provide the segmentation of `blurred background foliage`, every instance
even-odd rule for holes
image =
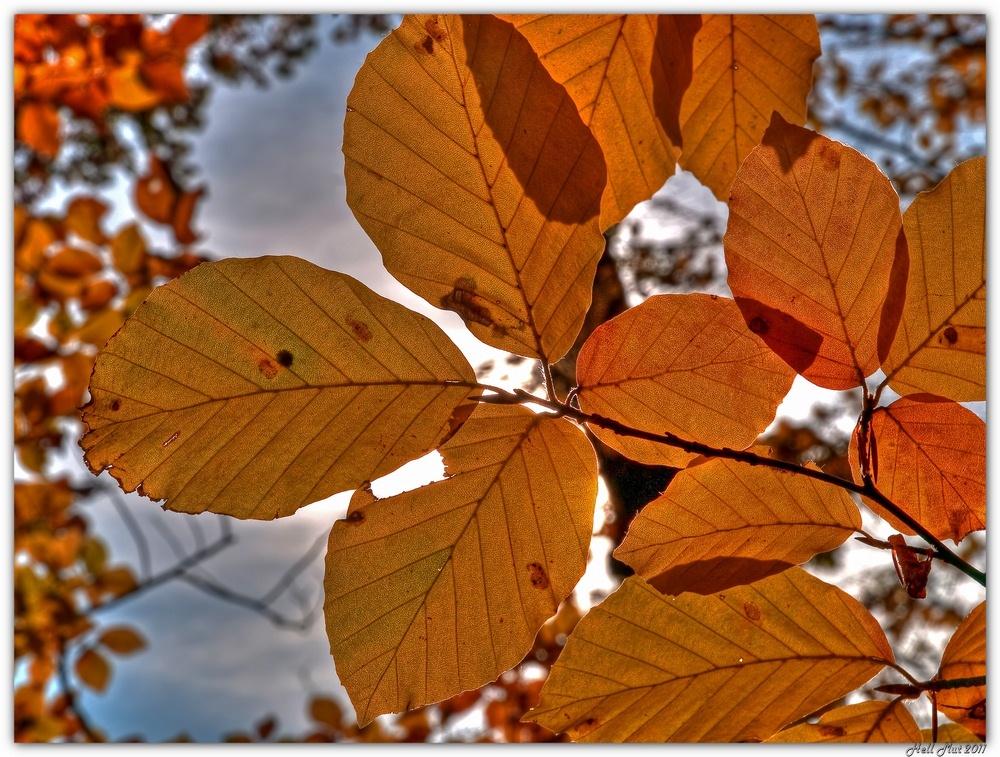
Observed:
[[[14,739],[19,742],[102,741],[106,736],[80,705],[80,691],[105,691],[117,658],[150,652],[140,629],[101,620],[117,603],[181,579],[221,601],[240,604],[279,625],[300,626],[315,621],[315,607],[293,618],[275,610],[275,599],[293,586],[296,571],[323,548],[325,533],[268,593],[249,597],[195,571],[200,564],[236,543],[225,524],[211,539],[200,532],[190,549],[172,534],[174,561],[153,568],[146,536],[117,492],[101,481],[74,485],[66,460],[80,467],[78,408],[87,400],[87,386],[96,352],[152,289],[212,256],[200,247],[196,211],[208,187],[195,184],[192,144],[203,127],[213,88],[219,85],[281,86],[320,46],[364,39],[371,47],[399,21],[391,15],[342,15],[325,26],[309,15],[22,15],[14,23],[14,581]],[[820,16],[823,54],[816,64],[808,125],[869,155],[892,180],[905,206],[918,191],[931,188],[958,162],[985,152],[986,19],[980,15],[835,15]],[[230,741],[561,741],[535,724],[520,724],[581,613],[570,599],[541,631],[524,662],[481,690],[358,729],[342,697],[302,692],[310,729],[286,733],[271,715],[223,737]],[[674,177],[656,197],[610,232],[595,283],[593,304],[577,348],[596,326],[656,292],[727,291],[722,245],[727,210],[689,175]],[[818,557],[810,567],[833,577],[877,614],[904,666],[929,677],[943,641],[963,616],[963,607],[940,585],[921,603],[908,599],[887,558],[884,569],[852,577],[839,552]],[[763,439],[785,460],[815,462],[832,473],[848,477],[846,420],[858,417],[861,396],[847,395],[839,402],[816,405],[805,420],[780,419]],[[618,545],[635,513],[665,487],[674,471],[631,463],[598,444],[609,500],[601,533]],[[110,497],[136,546],[137,562],[112,562],[105,537],[84,514],[88,501]],[[121,176],[128,181],[135,217],[110,233],[103,221],[110,208],[95,194]],[[53,192],[71,190],[74,196],[61,214],[39,209]],[[575,375],[575,348],[556,368],[565,392]],[[984,539],[968,538],[959,551],[964,559],[976,558]],[[611,575],[622,578],[629,570],[609,557]]]

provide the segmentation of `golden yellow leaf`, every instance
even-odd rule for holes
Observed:
[[[986,608],[985,601],[974,608],[958,627],[945,649],[936,679],[949,680],[986,675]],[[938,709],[953,721],[984,740],[986,733],[986,685],[942,690],[936,694]]]
[[[499,15],[510,22],[525,36],[554,80],[564,85],[579,110],[583,123],[591,128],[604,153],[609,177],[602,200],[601,221],[602,230],[622,220],[636,204],[650,198],[674,172],[681,145],[677,116],[658,118],[663,100],[680,101],[680,95],[691,79],[691,55],[683,56],[683,42],[670,37],[670,47],[665,50],[667,35],[658,30],[660,16],[638,14],[628,15],[554,14],[546,15]],[[689,31],[685,40],[689,51],[696,26],[688,24],[681,27]]]
[[[107,687],[111,674],[111,669],[105,658],[93,649],[88,649],[78,657],[74,667],[76,675],[84,686],[98,693],[102,693]]]
[[[150,109],[159,104],[162,98],[159,93],[151,89],[143,82],[140,72],[140,68],[142,61],[142,54],[136,51],[126,51],[122,56],[122,64],[111,69],[105,80],[108,88],[108,100],[109,104],[128,112],[137,112]]]
[[[103,348],[108,341],[124,324],[126,316],[121,309],[100,309],[89,315],[85,322],[71,332],[71,335],[86,343]]]
[[[138,227],[134,222],[122,228],[116,235],[111,243],[111,249],[115,265],[121,272],[127,275],[138,272],[141,268],[146,256],[146,244]]]
[[[316,722],[338,731],[343,726],[343,714],[340,705],[332,699],[328,697],[315,697],[310,701],[309,711],[311,718]]]
[[[101,218],[105,215],[108,209],[105,204],[91,197],[77,197],[71,202],[66,211],[65,223],[67,228],[88,241],[98,245],[104,244],[106,239],[100,227]]]
[[[166,508],[187,512],[211,511],[246,518],[268,519],[290,514],[298,508],[387,473],[435,448],[450,431],[449,418],[469,395],[476,376],[462,355],[433,322],[375,294],[353,279],[289,256],[230,260],[204,264],[152,292],[98,357],[90,386],[92,397],[82,416],[88,430],[81,442],[91,471],[109,470],[127,492],[137,489],[153,499],[166,499]]]
[[[747,327],[736,304],[730,299],[704,294],[669,294],[654,296],[597,328],[581,349],[577,364],[580,404],[584,411],[607,417],[634,428],[655,433],[671,432],[687,440],[742,449],[751,444],[773,419],[778,405],[790,388],[795,374]],[[594,425],[590,429],[607,444],[635,461],[683,467],[693,456],[681,449],[622,435]]]
[[[982,743],[982,740],[965,728],[955,723],[948,723],[939,726],[936,743]],[[924,742],[931,743],[933,739],[932,730],[928,728],[921,731]]]
[[[135,630],[127,627],[113,627],[102,632],[98,640],[99,643],[117,655],[126,655],[135,653],[145,648],[146,643],[142,636]]]
[[[785,121],[776,113],[761,143],[745,160],[732,186],[728,227],[724,240],[729,285],[750,328],[801,375],[822,387],[840,390],[859,386],[880,367],[877,346],[887,297],[905,286],[905,279],[893,265],[907,255],[898,197],[889,181],[872,162],[853,149]]]
[[[783,726],[856,689],[894,659],[879,624],[861,604],[840,590],[794,567],[782,573],[717,595],[665,597],[635,575],[581,620],[555,663],[541,693],[540,704],[524,717],[581,742],[705,742],[763,740]]]
[[[816,723],[806,723],[788,729],[768,739],[768,743],[919,743],[924,741],[919,728],[901,699],[896,699],[891,702],[879,701],[868,701],[837,708],[823,714]]]
[[[882,363],[889,386],[902,396],[917,392],[929,392],[960,402],[985,400],[986,290],[986,158],[979,156],[956,167],[934,190],[919,194],[903,215],[903,223],[909,249],[909,270],[901,320],[892,345]]]
[[[814,555],[834,549],[862,526],[859,510],[844,489],[795,474],[724,459],[716,459],[678,472],[661,496],[647,505],[632,522],[626,538],[613,554],[661,592],[674,595],[686,591],[707,594],[751,583],[811,559]]]
[[[523,36],[508,23],[491,16],[408,16],[367,58],[349,95],[344,137],[345,169],[348,202],[358,221],[380,249],[387,268],[397,279],[434,306],[458,312],[475,336],[494,347],[555,363],[573,344],[589,306],[595,269],[605,244],[598,220],[606,173],[602,151],[563,87],[552,80]]]
[[[969,532],[986,528],[986,430],[984,421],[973,412],[952,401],[924,394],[902,398],[872,413],[871,432],[874,438],[872,472],[877,488],[938,538],[960,542]],[[916,533],[875,502],[865,501],[900,532],[911,535]],[[857,435],[851,441],[850,455],[856,478],[861,478]]]
[[[728,199],[730,186],[741,164],[760,141],[775,111],[788,122],[800,125],[805,123],[814,62],[821,52],[817,23],[813,15],[755,15],[703,15],[701,27],[694,38],[692,80],[681,101],[680,119],[684,149],[680,158],[681,167],[692,172],[724,202]]]
[[[339,678],[349,693],[361,726],[383,713],[403,711],[483,686],[520,661],[530,649],[536,633],[574,587],[586,568],[597,488],[596,455],[583,433],[568,421],[536,415],[522,407],[480,405],[460,430],[441,450],[450,478],[379,501],[366,488],[356,492],[346,519],[335,523],[330,536],[326,568],[326,625]]]

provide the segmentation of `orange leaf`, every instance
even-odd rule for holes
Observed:
[[[146,642],[138,632],[128,627],[117,627],[106,630],[100,636],[97,642],[118,655],[129,655],[146,648]]]
[[[184,78],[183,71],[184,61],[171,58],[161,58],[143,61],[140,67],[142,78],[167,102],[182,103],[188,101],[189,93]]]
[[[684,58],[684,43],[689,51],[696,25],[682,25],[687,39],[670,39],[669,49],[665,49],[666,34],[658,31],[658,15],[499,15],[510,22],[525,36],[554,80],[564,85],[579,110],[583,123],[590,127],[602,148],[608,167],[608,183],[602,199],[601,220],[602,230],[622,220],[636,204],[650,198],[674,172],[680,149],[680,135],[677,125],[678,113],[673,112],[673,131],[668,118],[659,118],[661,102],[675,95],[676,102],[692,77],[690,55]]]
[[[577,366],[580,404],[584,411],[599,414],[641,430],[657,433],[667,432],[715,446],[748,447],[773,419],[777,407],[791,386],[795,374],[756,336],[748,330],[734,301],[705,294],[671,294],[655,296],[598,327],[580,350]],[[625,436],[591,425],[591,430],[603,441],[630,458],[648,464],[684,466],[693,456],[678,448]]]
[[[683,144],[680,166],[693,173],[723,201],[727,201],[730,186],[741,164],[760,141],[774,111],[789,123],[805,124],[808,97],[812,84],[813,61],[821,54],[817,23],[813,15],[756,15],[705,15],[693,42],[693,75],[681,103],[680,116]]]
[[[919,728],[901,698],[891,702],[868,701],[833,709],[823,714],[816,723],[805,723],[786,730],[767,740],[767,743],[904,743],[919,744],[923,740]]]
[[[613,554],[661,592],[675,595],[687,591],[708,594],[759,580],[811,559],[814,555],[834,549],[862,526],[859,510],[844,489],[786,472],[723,459],[716,459],[678,472],[662,495],[647,505],[632,522],[626,538]]]
[[[898,198],[889,181],[872,162],[854,150],[801,127],[791,125],[775,114],[762,142],[743,163],[732,186],[729,223],[724,240],[729,285],[749,327],[802,376],[828,389],[848,389],[858,386],[880,366],[877,347],[883,307],[893,286],[903,287],[903,279],[890,279],[897,256],[906,254]]]
[[[960,542],[969,532],[985,529],[986,425],[976,414],[956,403],[930,395],[910,395],[874,412],[871,421],[871,433],[874,438],[872,470],[877,488],[937,537]],[[871,508],[897,530],[913,536],[912,530],[876,503],[866,500]],[[850,455],[854,471],[859,472],[858,441],[856,435],[851,442]]]
[[[385,265],[396,278],[434,306],[458,312],[476,337],[497,348],[554,363],[572,347],[589,306],[594,275],[604,244],[598,217],[607,174],[601,149],[564,88],[551,79],[526,40],[513,26],[492,16],[408,16],[365,60],[349,96],[344,136],[345,170],[348,202],[357,219],[381,251]]]
[[[59,128],[60,122],[58,111],[54,105],[48,102],[29,102],[22,105],[19,109],[17,123],[17,138],[30,147],[37,153],[53,160],[59,152],[60,142]]]
[[[322,724],[335,731],[339,730],[343,724],[343,713],[341,708],[333,699],[326,697],[315,697],[311,700],[309,708],[310,717],[318,723]]]
[[[908,595],[914,599],[922,599],[926,597],[926,586],[932,565],[932,558],[928,556],[925,560],[920,560],[916,551],[907,545],[904,538],[898,534],[889,536],[888,541],[892,548],[892,556],[895,569],[901,584],[906,590]]]
[[[134,51],[129,51],[122,54],[122,65],[114,68],[107,74],[106,81],[109,93],[108,98],[109,104],[126,111],[137,112],[148,110],[159,104],[162,98],[159,93],[149,88],[143,81],[140,75],[141,54]]]
[[[81,307],[88,310],[97,310],[103,308],[114,298],[117,293],[117,287],[111,281],[105,280],[93,281],[85,285],[81,294]]]
[[[160,223],[171,224],[178,192],[164,164],[156,155],[150,157],[150,166],[149,173],[136,182],[135,198],[138,209],[151,219]]]
[[[26,273],[35,273],[44,262],[46,250],[61,237],[46,220],[32,218],[27,220],[21,241],[15,252],[15,264],[18,269]]]
[[[211,25],[209,16],[204,14],[183,14],[178,16],[168,31],[167,36],[175,49],[184,50],[202,38],[209,30]]]
[[[963,620],[946,646],[936,679],[948,680],[986,675],[986,602],[982,602]],[[949,718],[978,736],[985,739],[986,733],[986,686],[941,690],[936,695],[938,709]]]
[[[131,223],[120,230],[111,243],[112,256],[116,267],[123,273],[127,275],[135,273],[141,269],[146,257],[146,245],[137,224]]]
[[[173,214],[172,224],[176,240],[183,245],[193,244],[200,237],[191,230],[191,222],[197,203],[204,193],[204,189],[197,190],[181,193],[177,200]]]
[[[92,197],[76,197],[67,208],[65,222],[67,229],[87,240],[97,245],[105,244],[106,238],[100,228],[101,218],[105,215],[108,209],[105,204]]]
[[[94,650],[88,649],[82,653],[75,663],[75,672],[81,683],[92,690],[98,693],[104,692],[109,682],[111,674],[111,669],[104,657]]]
[[[986,159],[981,157],[969,160],[956,167],[934,190],[919,194],[902,217],[909,250],[909,271],[901,321],[895,337],[882,364],[890,387],[902,395],[926,391],[960,402],[985,400],[986,290]]]

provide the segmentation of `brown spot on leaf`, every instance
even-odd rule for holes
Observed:
[[[744,611],[747,617],[751,620],[756,621],[761,618],[761,612],[758,606],[751,601],[744,602]]]
[[[527,568],[532,586],[537,589],[543,590],[548,588],[550,584],[549,578],[541,564],[535,562],[527,564]]]
[[[348,523],[357,524],[362,523],[365,519],[365,515],[361,510],[357,510],[352,512],[347,515],[346,520]]]
[[[844,727],[831,725],[819,725],[818,728],[820,735],[825,738],[838,738],[846,735],[846,730]]]
[[[120,409],[121,405],[120,401],[116,399],[111,402],[110,409],[115,412],[116,412]]]
[[[351,330],[356,339],[365,343],[371,340],[372,334],[367,324],[364,323],[355,319],[348,314],[345,318],[345,322]]]
[[[820,150],[820,156],[824,169],[831,171],[839,169],[841,160],[834,145],[830,143],[825,143]]]
[[[579,723],[575,729],[578,736],[582,736],[587,734],[596,729],[600,724],[599,720],[593,717],[589,717]]]
[[[278,363],[282,366],[286,368],[290,367],[293,363],[294,357],[290,351],[282,349],[278,351],[276,358]]]
[[[943,335],[945,340],[950,344],[955,344],[958,340],[958,334],[955,328],[950,326],[944,330]]]
[[[414,47],[417,51],[425,53],[432,56],[434,52],[434,45],[432,37],[428,35],[420,42],[415,44]]]
[[[969,710],[969,717],[972,719],[981,720],[985,720],[986,714],[986,701],[984,698]]]
[[[278,365],[269,358],[263,357],[258,362],[258,367],[262,375],[263,375],[268,379],[273,379],[277,376],[278,370]]]
[[[752,318],[749,323],[749,327],[752,332],[759,335],[765,334],[769,331],[769,327],[766,321],[759,316]]]
[[[428,34],[435,41],[439,43],[443,43],[447,40],[448,36],[445,30],[439,23],[437,18],[432,18],[425,21],[424,27]]]
[[[481,324],[503,333],[507,330],[496,323],[490,310],[487,306],[488,301],[476,293],[477,284],[472,277],[461,277],[456,282],[452,291],[441,298],[441,307],[456,312],[466,321]]]

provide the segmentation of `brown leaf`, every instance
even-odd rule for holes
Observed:
[[[868,701],[833,709],[823,714],[816,723],[805,723],[783,731],[767,740],[768,743],[903,743],[918,744],[923,741],[919,728],[901,699],[896,699],[891,702],[877,701]]]
[[[68,230],[72,231],[86,240],[98,245],[104,244],[106,239],[100,227],[101,218],[107,213],[108,207],[103,203],[91,197],[77,197],[71,202],[66,211],[65,223]]]
[[[947,723],[939,726],[936,741],[933,740],[932,730],[928,728],[921,731],[923,737],[923,741],[927,743],[982,743],[982,740],[965,728],[955,723]]]
[[[168,224],[172,222],[175,204],[177,199],[178,191],[171,177],[162,161],[153,154],[150,159],[150,166],[149,173],[136,181],[135,200],[139,210],[151,219],[160,223]]]
[[[337,731],[341,730],[343,723],[343,715],[341,707],[332,699],[328,697],[314,697],[310,703],[309,709],[310,717],[315,721],[326,726],[332,730]]]
[[[132,223],[122,228],[110,243],[115,266],[123,273],[127,275],[135,273],[141,269],[146,257],[146,244],[137,225]]]
[[[110,680],[111,668],[103,656],[95,650],[88,649],[78,657],[74,667],[75,672],[81,683],[90,689],[98,693],[104,693]]]
[[[146,648],[146,642],[138,632],[128,627],[116,627],[105,630],[100,636],[97,642],[118,655],[129,655]]]
[[[892,556],[895,569],[901,584],[906,590],[908,595],[914,599],[921,599],[926,598],[926,586],[932,565],[932,558],[928,556],[923,560],[918,557],[918,553],[906,544],[905,540],[900,534],[895,534],[888,537],[888,541],[892,548]]]
[[[874,164],[857,151],[787,122],[775,114],[760,146],[756,147],[740,168],[731,190],[729,225],[724,240],[729,285],[750,327],[797,372],[825,389],[849,389],[860,385],[879,368],[877,343],[883,306],[890,292],[891,272],[897,255],[906,255],[898,198],[889,181]]]
[[[958,627],[946,646],[936,679],[949,680],[986,675],[986,610],[985,601],[975,607]],[[986,738],[986,685],[942,690],[936,693],[937,708],[949,718],[982,739]]]
[[[607,174],[601,149],[564,88],[551,79],[526,40],[513,26],[492,16],[408,16],[365,60],[349,97],[343,138],[348,202],[357,219],[381,251],[385,265],[396,278],[434,306],[458,312],[476,337],[497,348],[555,363],[572,346],[589,306],[595,269],[604,246],[598,216]]]

